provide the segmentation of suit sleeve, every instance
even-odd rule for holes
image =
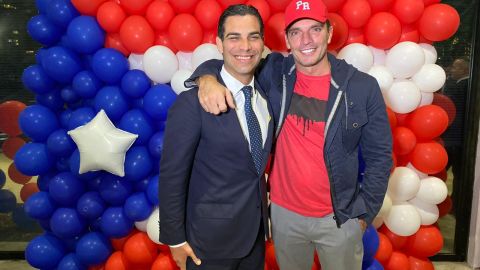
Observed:
[[[220,72],[223,64],[222,60],[215,59],[211,59],[204,62],[198,66],[190,77],[184,82],[184,86],[187,88],[197,87],[195,80],[200,77],[204,75],[209,75],[207,74],[213,75],[219,77]]]
[[[359,193],[365,204],[367,209],[367,214],[362,217],[370,225],[382,206],[388,183],[390,172],[392,165],[392,136],[385,105],[378,83],[371,77],[371,90],[367,102],[367,106],[368,122],[362,131],[360,146],[365,164],[365,171],[361,191]]]
[[[170,109],[168,115],[164,137],[162,156],[160,164],[159,194],[160,212],[160,241],[165,244],[170,245],[175,245],[186,241],[185,230],[185,226],[186,204],[189,178],[197,146],[199,142],[201,131],[201,114],[197,98],[196,90],[182,92]]]

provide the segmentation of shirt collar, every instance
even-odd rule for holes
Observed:
[[[235,96],[242,92],[241,91],[241,90],[245,85],[235,78],[226,70],[224,66],[223,65],[220,74],[227,88],[232,92],[233,96]],[[253,91],[255,94],[254,79],[253,77],[252,79],[248,85],[252,87]]]

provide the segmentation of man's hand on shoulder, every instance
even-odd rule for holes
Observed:
[[[198,94],[199,101],[203,109],[207,112],[217,115],[221,113],[227,111],[228,106],[233,109],[235,108],[235,103],[233,97],[231,93],[226,87],[219,83],[215,77],[211,75],[205,75],[197,78],[197,84],[199,89]]]
[[[191,247],[188,243],[186,243],[178,247],[170,247],[170,249],[172,256],[178,267],[182,270],[186,270],[186,263],[187,257],[191,257],[191,258],[196,265],[200,265],[201,264],[201,260],[197,258],[194,252]]]

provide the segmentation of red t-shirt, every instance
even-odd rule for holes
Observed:
[[[330,74],[322,76],[308,76],[297,71],[297,76],[293,95],[289,110],[276,144],[276,148],[271,175],[269,175],[271,200],[278,205],[304,216],[315,217],[322,217],[333,212],[330,191],[330,185],[323,155],[324,143],[324,130],[327,117],[326,110],[330,84]]]

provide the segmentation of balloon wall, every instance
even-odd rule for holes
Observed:
[[[44,46],[36,52],[36,63],[26,68],[22,76],[25,87],[35,94],[36,103],[29,106],[17,101],[7,101],[0,105],[0,131],[9,135],[2,147],[4,155],[14,161],[8,171],[8,176],[22,186],[25,213],[41,225],[45,232],[31,241],[25,251],[26,259],[32,267],[47,269],[176,269],[167,247],[159,243],[158,184],[158,166],[162,151],[163,131],[168,109],[175,100],[177,94],[185,90],[183,82],[199,64],[209,59],[223,58],[214,45],[218,17],[226,6],[237,3],[246,3],[257,7],[265,24],[265,43],[271,50],[285,52],[283,11],[290,0],[178,0],[36,0],[38,14],[30,19],[27,28],[31,37]],[[394,157],[397,166],[392,169],[387,195],[379,215],[364,234],[364,269],[434,269],[427,258],[439,252],[443,244],[442,236],[436,224],[438,218],[446,214],[449,200],[444,180],[438,177],[444,171],[448,158],[439,138],[453,119],[452,110],[435,104],[435,100],[447,98],[435,93],[445,83],[445,71],[435,63],[437,57],[433,42],[445,40],[455,33],[459,25],[459,15],[453,8],[436,0],[324,0],[330,12],[328,16],[335,30],[329,50],[359,69],[372,75],[377,79],[388,107],[389,120],[394,138]],[[0,190],[1,204],[0,211],[14,211],[15,197]],[[266,269],[279,269],[275,261],[273,244],[267,242]],[[317,257],[311,269],[321,269]],[[29,183],[32,176],[38,176],[37,183]],[[0,172],[0,185],[3,181],[5,172]]]

